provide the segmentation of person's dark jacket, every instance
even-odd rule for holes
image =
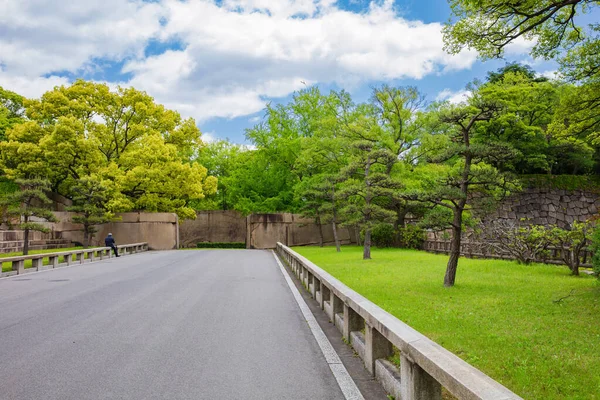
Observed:
[[[105,246],[108,247],[113,247],[115,245],[115,241],[113,237],[111,236],[109,236],[105,238]]]

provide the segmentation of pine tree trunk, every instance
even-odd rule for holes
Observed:
[[[24,232],[24,240],[23,251],[23,255],[28,255],[29,249],[29,229],[25,229]],[[27,223],[27,220],[26,221]]]
[[[336,223],[334,218],[334,222],[333,220],[332,225],[333,234],[337,252],[341,252],[341,248],[340,243],[338,236]]]
[[[364,249],[363,254],[363,259],[371,259],[371,229],[367,228],[365,231]]]
[[[322,247],[323,247],[324,243],[323,231],[321,222],[320,215],[317,215],[316,220],[317,226],[318,224],[319,236],[319,246]]]
[[[459,257],[460,257],[460,251],[462,228],[462,210],[454,210],[454,214],[452,230],[453,234],[451,244],[450,256],[449,259],[444,280],[444,286],[449,287],[454,286],[455,282],[456,275]]]
[[[83,242],[84,249],[87,249],[89,246],[89,226],[85,225],[84,228],[84,244]]]

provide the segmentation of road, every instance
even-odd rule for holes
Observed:
[[[191,251],[152,252],[112,259],[86,265],[0,279],[0,399],[52,400],[115,399],[345,399],[280,270],[270,252],[254,250],[203,250]]]

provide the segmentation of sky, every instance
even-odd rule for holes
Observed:
[[[263,120],[265,105],[289,102],[293,92],[310,85],[317,85],[324,91],[346,89],[356,101],[366,101],[373,87],[384,83],[396,86],[416,85],[428,100],[448,100],[456,102],[464,98],[466,85],[473,80],[485,78],[487,71],[499,69],[508,61],[528,63],[541,74],[550,76],[556,69],[555,63],[531,59],[528,55],[531,43],[521,41],[508,48],[506,60],[478,61],[475,51],[464,51],[457,55],[446,54],[443,49],[441,27],[451,17],[447,0],[93,0],[68,2],[60,0],[0,0],[0,86],[34,99],[57,85],[66,85],[78,78],[144,90],[158,102],[186,117],[194,117],[206,140],[228,139],[235,143],[247,143],[243,132]]]

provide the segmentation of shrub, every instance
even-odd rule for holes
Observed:
[[[197,243],[197,248],[213,248],[230,249],[235,248],[244,249],[246,248],[246,244],[242,242],[235,242],[225,243],[217,242],[213,243],[207,242],[200,242],[202,243]]]
[[[548,254],[548,247],[552,245],[551,228],[540,225],[519,224],[519,222],[512,220],[501,220],[484,227],[485,235],[489,241],[489,245],[513,257],[518,263],[527,265],[537,260],[538,261],[544,259]]]
[[[398,247],[402,248],[415,249],[421,249],[425,240],[425,231],[421,228],[415,225],[408,225],[405,227],[399,229],[398,236]]]
[[[600,224],[598,224],[593,231],[591,238],[591,244],[590,249],[593,253],[592,262],[594,271],[596,275],[600,278]]]
[[[387,223],[383,223],[375,226],[372,231],[371,235],[372,245],[383,248],[386,247],[394,247],[396,240],[396,233],[392,224]]]

